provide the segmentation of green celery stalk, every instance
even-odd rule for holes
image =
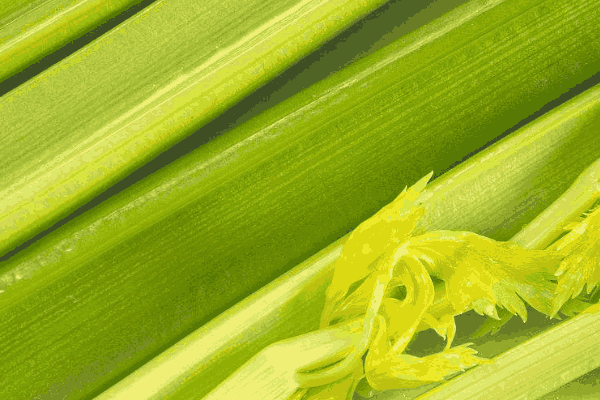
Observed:
[[[507,352],[493,359],[493,363],[477,367],[469,371],[419,398],[423,400],[458,399],[535,399],[554,390],[564,384],[600,366],[600,337],[597,333],[600,328],[600,313],[583,313],[535,337]]]
[[[2,135],[0,154],[0,256],[44,230],[151,159],[192,133],[372,10],[387,0],[317,0],[223,1],[215,0],[191,3],[185,0],[156,2],[122,24],[27,82],[0,98],[0,131]],[[4,43],[7,60],[12,60],[27,43],[8,41]],[[81,7],[89,11],[94,2],[80,2]],[[54,12],[43,7],[45,15]]]
[[[76,1],[54,0],[36,1],[30,0],[25,2],[7,1],[0,5],[0,83],[54,51],[90,31],[125,10],[142,1],[140,0],[120,0],[107,2],[102,0],[80,0]]]
[[[142,399],[189,399],[207,394],[222,382],[227,382],[210,399],[241,389],[246,398],[276,399],[295,391],[291,372],[303,362],[290,351],[280,358],[272,356],[265,361],[266,354],[276,353],[276,342],[318,329],[326,288],[331,278],[333,261],[339,257],[345,236],[185,338],[101,395],[95,400],[124,399],[133,396]],[[468,160],[433,182],[428,188],[430,196],[425,204],[426,210],[421,228],[431,230],[450,226],[457,230],[473,229],[499,240],[509,231],[519,230],[521,225],[534,217],[529,210],[519,216],[519,202],[539,201],[537,209],[546,207],[565,190],[567,185],[597,156],[599,148],[595,139],[600,131],[600,86],[596,86]],[[567,332],[586,327],[583,332],[592,332],[598,318],[585,316],[574,323],[560,325],[557,331]],[[432,387],[410,390],[381,392],[377,399],[413,398]],[[563,383],[592,368],[592,364],[570,364],[561,370]],[[519,337],[508,336],[505,347],[528,339],[530,333]],[[578,338],[586,341],[586,352],[597,340],[596,336],[582,334]],[[541,320],[538,331],[556,322]],[[256,354],[260,354],[248,364],[235,371]],[[521,381],[511,380],[500,384],[511,385]],[[271,395],[258,391],[270,387]],[[494,346],[491,351],[502,351],[502,346]],[[496,215],[503,215],[503,220],[496,219]],[[492,356],[487,348],[485,356]],[[271,349],[265,353],[260,352],[265,348]],[[323,351],[324,356],[334,353]]]

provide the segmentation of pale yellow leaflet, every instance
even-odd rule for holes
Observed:
[[[566,256],[555,273],[558,277],[558,285],[553,302],[552,315],[557,312],[567,300],[577,297],[586,284],[588,295],[600,283],[600,206],[593,210],[584,220],[567,226],[569,233],[550,246],[551,249],[559,252]]]
[[[452,303],[455,315],[471,309],[494,318],[498,318],[495,306],[500,306],[515,314],[519,314],[525,322],[527,315],[524,300],[539,311],[548,315],[551,311],[551,302],[556,285],[553,281],[555,272],[561,259],[555,254],[539,250],[524,249],[513,243],[507,242],[500,242],[469,232],[435,231],[411,239],[403,245],[407,251],[425,263],[430,274],[444,281],[448,300]]]
[[[372,263],[388,249],[402,242],[411,235],[419,218],[424,210],[418,205],[418,198],[433,174],[432,171],[410,188],[406,189],[391,203],[383,208],[372,217],[361,224],[353,231],[344,246],[343,253],[336,262],[333,279],[327,291],[327,298],[321,321],[321,328],[328,326],[336,309],[340,306],[352,284],[368,276],[372,269]]]
[[[441,381],[448,375],[488,361],[475,356],[476,351],[468,347],[470,344],[456,347],[452,349],[446,349],[442,352],[421,358],[396,352],[391,348],[387,339],[387,326],[384,318],[379,316],[380,330],[366,360],[366,377],[370,386],[377,390],[417,387],[429,383]]]

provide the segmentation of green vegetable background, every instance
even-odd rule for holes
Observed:
[[[286,301],[245,327],[226,325],[216,317],[243,314],[246,299],[312,263],[331,246],[429,172],[442,195],[432,198],[422,224],[433,229],[470,231],[498,240],[508,240],[557,199],[583,170],[600,156],[600,72],[600,9],[596,0],[489,0],[420,2],[371,0],[208,1],[158,0],[154,2],[86,0],[34,0],[0,5],[0,365],[0,399],[93,399],[165,354],[189,335],[204,338],[206,359],[162,386],[153,398],[200,399],[266,345],[318,329],[329,271],[306,287],[299,284]],[[517,337],[535,336],[550,326],[540,314],[532,311],[528,327],[512,319],[506,329]],[[501,343],[477,342],[479,353],[492,358],[521,342],[510,337]],[[414,351],[436,335],[431,329],[414,341]],[[597,369],[571,385],[597,382]],[[404,394],[382,392],[378,398],[404,398]],[[574,389],[563,385],[556,396],[568,396]]]

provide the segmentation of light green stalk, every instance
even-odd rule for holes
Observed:
[[[526,248],[544,249],[557,239],[560,235],[564,233],[567,225],[572,222],[577,220],[583,213],[589,210],[600,197],[600,159],[586,168],[566,192],[549,207],[510,240]]]
[[[114,1],[94,0],[79,0],[75,1],[55,0],[49,0],[41,1],[30,0],[26,1],[3,1],[0,7],[0,82],[21,71],[38,60],[83,35],[112,17],[140,2],[142,0],[118,0]]]
[[[0,256],[47,228],[132,172],[203,126],[387,0],[248,0],[190,2],[186,0],[160,1],[155,2],[122,24],[27,82],[0,98],[0,131],[3,135],[0,150]],[[28,43],[9,41],[0,44],[0,66],[5,56],[10,60]],[[77,4],[89,11],[94,1],[82,1]]]
[[[600,312],[592,313],[583,313],[535,337],[505,353],[493,359],[492,364],[479,366],[420,397],[419,400],[466,399],[480,400],[489,399],[535,399],[558,388],[576,378],[600,366],[600,334]],[[395,397],[389,396],[390,400]]]

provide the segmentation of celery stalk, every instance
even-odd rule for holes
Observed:
[[[516,219],[514,208],[515,200],[532,194],[531,186],[513,184],[517,182],[527,182],[537,188],[534,192],[546,200],[540,207],[547,206],[565,190],[565,183],[577,177],[585,165],[596,157],[598,149],[587,147],[598,132],[600,86],[596,87],[560,107],[462,164],[432,183],[428,189],[430,194],[422,229],[437,229],[441,226],[451,226],[456,229],[463,229],[472,224],[494,237],[502,237],[508,228],[492,217],[503,212],[509,222]],[[153,393],[160,393],[161,398],[182,399],[194,393],[201,395],[210,391],[218,382],[214,374],[222,376],[232,372],[266,345],[317,329],[323,305],[323,294],[331,275],[332,262],[338,257],[344,240],[340,240],[187,337],[164,354],[147,364],[102,395],[97,399],[118,399],[142,387],[153,387]],[[279,380],[279,372],[275,369],[252,376],[257,385]],[[384,392],[376,398],[413,398],[424,390],[418,389],[401,392]],[[157,382],[152,378],[174,370],[180,371],[163,382]],[[227,339],[222,335],[233,330],[237,333],[233,339]],[[294,357],[285,357],[290,368],[294,366]],[[578,155],[570,158],[556,157],[565,153]],[[231,378],[226,385],[235,385],[236,375]],[[512,222],[515,226],[507,230],[518,229],[520,224]],[[252,398],[252,392],[246,392],[245,397]],[[257,368],[246,365],[243,370]],[[507,187],[510,194],[501,194]],[[550,179],[560,175],[560,180]],[[186,367],[181,367],[184,358]]]
[[[112,17],[140,2],[142,0],[120,0],[107,2],[102,0],[85,1],[81,0],[76,1],[52,0],[38,1],[31,0],[15,2],[7,1],[0,5],[0,82],[12,76],[50,53],[81,36]]]
[[[216,1],[193,3],[185,0],[157,1],[109,32],[0,98],[0,131],[3,137],[0,152],[0,256],[52,225],[130,173],[203,126],[370,11],[383,4],[386,0],[324,0]],[[30,43],[8,40],[0,48],[0,63],[11,59]],[[88,11],[92,10],[96,1],[80,1],[79,5]],[[74,25],[66,23],[62,28],[69,28]]]
[[[538,248],[543,249],[547,247],[558,238],[558,236],[564,232],[565,225],[577,218],[590,208],[600,197],[600,159],[585,170],[565,193],[555,202],[516,235],[511,240],[526,248]]]

